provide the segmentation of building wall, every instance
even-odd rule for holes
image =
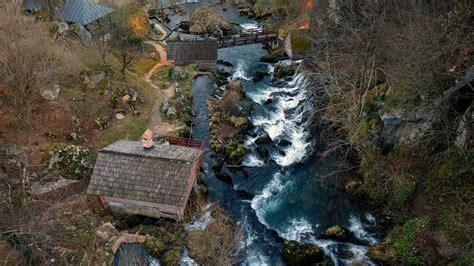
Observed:
[[[186,66],[191,64],[195,64],[202,70],[214,70],[216,67],[217,61],[215,60],[175,60],[174,63],[178,66]]]
[[[287,35],[284,41],[284,47],[287,54],[290,58],[293,58],[293,54],[291,42],[291,30]]]
[[[113,212],[127,214],[137,214],[149,217],[160,218],[169,218],[179,220],[178,211],[175,213],[169,212],[164,212],[160,211],[161,209],[157,206],[151,206],[154,204],[147,204],[147,205],[129,201],[115,198],[104,197],[103,201],[106,207]]]

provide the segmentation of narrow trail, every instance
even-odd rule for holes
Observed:
[[[159,70],[160,68],[173,65],[172,62],[167,60],[166,53],[164,47],[156,43],[152,42],[148,42],[148,44],[153,45],[159,54],[160,58],[160,63],[156,64],[152,69],[145,74],[144,79],[156,92],[157,96],[157,99],[154,104],[151,115],[150,123],[150,127],[155,134],[162,135],[167,135],[169,132],[174,130],[176,126],[167,122],[162,121],[161,116],[161,107],[163,103],[168,99],[174,96],[175,91],[176,87],[175,84],[169,86],[166,90],[162,90],[151,78],[155,72]]]

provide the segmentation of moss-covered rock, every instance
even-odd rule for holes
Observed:
[[[244,158],[247,152],[247,148],[243,145],[239,143],[235,142],[229,144],[226,149],[226,158],[229,164],[234,165],[236,165],[240,163]]]
[[[269,73],[262,71],[258,70],[254,72],[253,77],[253,81],[256,82],[263,80],[268,74]]]
[[[303,54],[307,52],[310,47],[311,43],[311,41],[309,37],[308,36],[308,32],[303,30],[296,30],[298,31],[293,31],[290,36],[291,40],[291,44],[292,52],[295,54]]]
[[[208,7],[200,7],[193,13],[192,17],[192,21],[193,25],[190,28],[190,32],[199,35],[210,34],[215,36],[219,36],[221,29],[225,29],[228,33],[232,34],[236,31],[235,27],[227,21],[218,16],[214,15],[212,10]]]
[[[164,254],[166,250],[166,246],[164,242],[160,239],[155,237],[150,237],[145,241],[144,246],[145,248],[151,256],[158,258],[159,258]]]
[[[358,181],[349,181],[345,186],[345,190],[346,192],[352,199],[359,200],[363,199],[366,195],[364,191],[364,187],[362,182]]]
[[[296,66],[292,65],[287,66],[281,65],[276,65],[274,71],[274,78],[276,79],[280,79],[287,76],[291,76],[295,74],[296,72]]]
[[[347,240],[349,236],[349,233],[346,229],[339,225],[335,225],[335,226],[330,227],[324,231],[319,235],[319,238],[324,239],[330,239],[343,242]]]
[[[94,157],[88,149],[77,146],[64,143],[55,143],[44,146],[43,149],[45,156],[44,161],[48,162],[48,168],[51,170],[56,171],[65,178],[70,179],[79,180],[88,177],[92,174]]]
[[[279,49],[274,51],[273,51],[269,54],[261,57],[260,60],[261,62],[272,63],[277,63],[277,62],[282,60],[289,59],[289,58],[284,49]]]
[[[323,252],[319,246],[308,244],[301,244],[296,241],[285,241],[283,249],[283,257],[285,262],[290,266],[314,265],[318,263],[322,263],[324,260],[324,256]]]

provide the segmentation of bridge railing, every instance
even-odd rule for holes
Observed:
[[[278,38],[278,33],[277,29],[270,28],[268,29],[264,29],[252,30],[228,36],[218,38],[218,47],[225,47],[245,44],[254,43],[259,43],[266,42],[273,39]]]
[[[265,29],[253,29],[244,31],[240,30],[238,33],[226,36],[220,37],[219,36],[218,40],[227,40],[240,37],[252,36],[259,35],[257,36],[268,35],[273,35],[277,36],[279,34],[278,33],[277,29],[273,28],[267,28]]]

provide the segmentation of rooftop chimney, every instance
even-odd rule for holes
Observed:
[[[141,138],[141,142],[142,144],[145,149],[149,149],[153,148],[154,144],[153,139],[153,132],[149,129],[147,129],[143,134]]]

